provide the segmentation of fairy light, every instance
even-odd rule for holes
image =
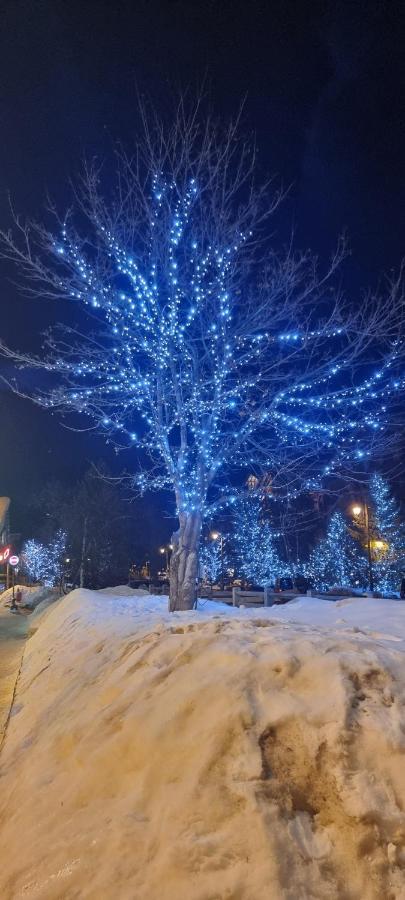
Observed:
[[[239,572],[253,582],[262,586],[270,583],[274,584],[277,577],[282,573],[286,565],[281,562],[276,545],[276,540],[279,535],[274,532],[268,520],[264,519],[261,500],[257,494],[252,493],[247,496],[241,498],[234,513],[233,542],[235,546]]]
[[[149,202],[149,231],[141,247],[100,222],[96,223],[105,266],[96,265],[91,252],[65,225],[52,246],[58,262],[58,286],[72,301],[82,303],[102,325],[100,340],[55,344],[46,366],[60,376],[61,384],[41,400],[43,405],[85,415],[117,449],[134,448],[153,459],[152,469],[133,478],[139,489],[175,487],[180,512],[199,512],[204,516],[235,504],[235,491],[222,485],[213,498],[213,485],[227,467],[242,467],[257,461],[271,471],[279,447],[298,456],[309,447],[322,449],[322,475],[328,475],[344,462],[368,457],[372,438],[387,426],[389,400],[404,387],[404,379],[395,372],[399,343],[376,370],[356,380],[341,351],[348,338],[344,327],[320,328],[303,332],[297,328],[278,333],[244,321],[244,304],[234,291],[234,273],[251,233],[238,230],[216,243],[202,232],[199,185],[192,177],[184,188],[158,171],[151,179]],[[323,364],[312,379],[308,374],[308,347],[320,346],[324,358],[338,356],[340,361]],[[293,498],[298,489],[291,485],[283,492]],[[284,376],[278,381],[277,366]]]
[[[367,585],[367,565],[365,555],[350,534],[344,516],[339,512],[334,512],[330,518],[326,534],[312,550],[309,561],[302,567],[316,588],[325,590],[336,586],[348,588]]]

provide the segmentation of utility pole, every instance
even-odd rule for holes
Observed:
[[[214,530],[211,534],[211,538],[214,540],[220,540],[220,558],[221,562],[220,583],[220,588],[223,592],[224,588],[224,576],[223,553],[223,534]]]

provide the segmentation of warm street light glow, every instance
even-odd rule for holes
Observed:
[[[373,546],[377,549],[383,549],[385,546],[385,542],[377,539],[372,542]]]
[[[362,507],[358,505],[354,505],[352,508],[352,511],[355,517],[360,515],[362,511]]]
[[[218,540],[220,537],[220,533],[216,531],[212,531],[214,532],[211,532],[211,538],[214,540]]]
[[[165,548],[162,547],[160,548],[159,549],[160,554],[162,554],[162,556],[165,552]]]

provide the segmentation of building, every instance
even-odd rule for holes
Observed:
[[[10,499],[7,497],[0,497],[0,548],[8,544],[10,539],[9,509],[10,505]]]

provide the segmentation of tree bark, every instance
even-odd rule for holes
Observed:
[[[170,565],[170,588],[169,611],[188,610],[194,608],[196,601],[196,593],[198,569],[198,551],[202,526],[201,515],[198,513],[180,514],[180,529],[172,535],[173,550]]]

